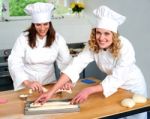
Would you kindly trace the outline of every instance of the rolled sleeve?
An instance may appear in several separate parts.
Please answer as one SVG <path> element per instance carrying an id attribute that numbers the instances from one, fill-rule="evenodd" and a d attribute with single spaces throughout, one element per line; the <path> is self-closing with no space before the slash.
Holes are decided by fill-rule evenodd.
<path id="1" fill-rule="evenodd" d="M 94 60 L 94 59 L 93 55 L 91 51 L 90 52 L 88 47 L 85 47 L 83 51 L 81 53 L 80 52 L 78 56 L 73 58 L 73 59 L 70 63 L 62 72 L 66 74 L 70 78 L 73 83 L 77 83 L 75 82 L 79 79 L 79 75 L 82 71 L 88 64 Z"/>
<path id="2" fill-rule="evenodd" d="M 72 69 L 72 66 L 68 66 L 67 68 L 62 71 L 62 73 L 66 74 L 70 79 L 72 82 L 72 83 L 76 83 L 79 78 L 79 73 Z"/>

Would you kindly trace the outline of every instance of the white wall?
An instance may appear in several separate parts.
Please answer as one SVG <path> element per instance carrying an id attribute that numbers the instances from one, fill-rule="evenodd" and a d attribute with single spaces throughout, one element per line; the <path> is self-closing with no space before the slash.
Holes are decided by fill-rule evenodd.
<path id="1" fill-rule="evenodd" d="M 146 80 L 147 84 L 150 84 L 150 75 L 149 71 L 150 63 L 150 53 L 147 52 L 150 51 L 149 43 L 150 45 L 150 31 L 148 28 L 150 25 L 150 13 L 149 15 L 150 8 L 150 0 L 84 0 L 86 4 L 86 10 L 85 10 L 88 14 L 88 19 L 87 19 L 90 24 L 92 24 L 94 19 L 93 20 L 92 10 L 100 5 L 107 5 L 111 8 L 120 13 L 126 16 L 127 18 L 126 22 L 123 24 L 119 30 L 122 35 L 126 37 L 132 42 L 135 49 L 137 62 L 138 65 L 141 69 L 142 70 Z M 88 28 L 90 27 L 88 23 L 87 24 L 85 20 L 80 20 L 76 22 L 75 23 L 76 19 L 71 22 L 70 20 L 67 22 L 73 26 L 68 25 L 66 21 L 66 23 L 60 22 L 62 21 L 57 21 L 54 23 L 57 30 L 61 32 L 62 35 L 66 38 L 68 42 L 78 42 L 87 41 L 88 37 L 88 34 L 90 30 Z M 20 33 L 28 27 L 30 23 L 30 20 L 26 20 L 24 21 L 18 21 L 4 22 L 0 22 L 0 49 L 6 48 L 10 48 L 12 47 L 14 42 Z M 150 98 L 150 87 L 148 87 L 148 95 Z M 56 24 L 59 23 L 60 27 Z"/>
<path id="2" fill-rule="evenodd" d="M 25 30 L 25 29 L 29 27 L 30 21 L 28 20 L 23 20 L 21 21 L 14 21 L 4 22 L 0 22 L 0 49 L 7 49 L 12 48 L 13 45 L 15 41 L 21 32 Z"/>
<path id="3" fill-rule="evenodd" d="M 88 22 L 85 17 L 80 17 L 74 16 L 72 17 L 66 17 L 62 19 L 53 19 L 52 22 L 55 29 L 58 32 L 62 35 L 63 35 L 65 39 L 67 42 L 68 43 L 86 42 L 88 40 L 89 34 L 91 27 L 89 26 L 91 26 Z M 25 30 L 30 26 L 31 22 L 31 20 L 12 20 L 14 21 L 10 21 L 0 22 L 0 49 L 7 49 L 12 48 L 14 43 L 21 32 Z M 80 32 L 83 31 L 85 32 Z"/>

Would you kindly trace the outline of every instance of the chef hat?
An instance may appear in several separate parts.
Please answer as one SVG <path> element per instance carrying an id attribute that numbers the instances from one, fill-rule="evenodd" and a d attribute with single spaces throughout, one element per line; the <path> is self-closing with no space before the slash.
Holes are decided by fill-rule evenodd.
<path id="1" fill-rule="evenodd" d="M 54 7 L 54 5 L 49 3 L 46 3 L 38 2 L 36 3 L 27 5 L 24 10 L 26 13 L 32 17 L 32 23 L 45 23 L 51 21 L 51 14 Z"/>
<path id="2" fill-rule="evenodd" d="M 99 28 L 103 28 L 114 32 L 117 33 L 117 29 L 119 25 L 120 25 L 125 21 L 126 17 L 121 15 L 118 13 L 112 10 L 106 6 L 102 5 L 104 6 L 100 6 L 97 10 L 96 8 L 93 12 L 95 16 L 97 16 L 98 19 L 97 20 L 96 26 L 94 27 Z"/>

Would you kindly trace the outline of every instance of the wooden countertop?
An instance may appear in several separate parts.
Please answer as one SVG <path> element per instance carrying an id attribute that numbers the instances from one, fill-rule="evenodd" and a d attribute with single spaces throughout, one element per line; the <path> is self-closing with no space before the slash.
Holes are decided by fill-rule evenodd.
<path id="1" fill-rule="evenodd" d="M 125 114 L 138 113 L 142 111 L 145 111 L 150 110 L 150 98 L 146 103 L 142 104 L 137 104 L 132 108 L 130 108 L 122 107 L 120 103 L 121 103 L 121 100 L 125 98 L 132 97 L 133 94 L 130 92 L 125 90 L 119 89 L 118 92 L 107 98 L 105 98 L 100 92 L 99 94 L 97 93 L 90 96 L 87 101 L 81 104 L 80 105 L 80 112 L 66 113 L 49 114 L 31 115 L 24 115 L 24 111 L 25 101 L 21 100 L 19 97 L 20 94 L 27 94 L 29 90 L 25 89 L 24 90 L 16 91 L 6 91 L 0 92 L 0 98 L 3 98 L 8 99 L 8 103 L 4 104 L 0 104 L 0 118 L 5 119 L 10 119 L 8 118 L 15 119 L 70 119 L 68 118 L 75 119 L 87 119 L 106 118 L 110 118 L 110 117 L 115 115 L 116 117 L 117 115 L 121 116 Z M 54 99 L 55 98 L 61 98 L 65 99 L 67 98 L 71 98 L 78 92 L 85 87 L 87 87 L 90 85 L 94 85 L 99 83 L 99 80 L 94 80 L 97 82 L 93 84 L 86 84 L 79 81 L 78 82 L 76 86 L 73 90 L 73 94 L 68 94 L 64 93 L 55 95 Z M 34 93 L 28 100 L 35 100 L 39 95 L 38 93 Z M 51 85 L 45 86 L 50 89 L 53 86 Z"/>

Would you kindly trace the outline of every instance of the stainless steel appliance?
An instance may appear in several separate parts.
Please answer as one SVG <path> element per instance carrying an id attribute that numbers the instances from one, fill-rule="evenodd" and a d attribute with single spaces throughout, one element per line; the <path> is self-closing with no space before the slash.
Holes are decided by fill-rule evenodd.
<path id="1" fill-rule="evenodd" d="M 9 55 L 11 51 L 11 49 L 6 49 L 4 50 L 0 50 L 0 91 L 10 90 L 13 89 L 13 82 L 9 73 L 8 69 L 8 65 L 7 60 Z"/>

